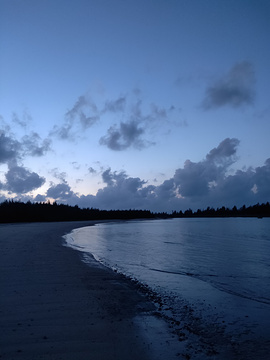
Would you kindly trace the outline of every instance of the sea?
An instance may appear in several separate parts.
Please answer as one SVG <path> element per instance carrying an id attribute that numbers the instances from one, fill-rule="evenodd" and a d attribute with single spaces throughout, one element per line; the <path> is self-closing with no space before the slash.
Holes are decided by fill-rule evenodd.
<path id="1" fill-rule="evenodd" d="M 91 255 L 104 265 L 126 276 L 139 283 L 151 293 L 155 295 L 157 307 L 161 314 L 173 324 L 181 328 L 179 339 L 184 341 L 188 334 L 204 336 L 207 341 L 228 343 L 228 346 L 234 347 L 240 358 L 263 358 L 269 356 L 270 346 L 270 218 L 183 218 L 175 219 L 121 221 L 102 223 L 73 230 L 71 234 L 65 235 L 65 244 L 82 253 L 82 259 L 86 264 Z M 246 356 L 256 349 L 256 355 Z"/>

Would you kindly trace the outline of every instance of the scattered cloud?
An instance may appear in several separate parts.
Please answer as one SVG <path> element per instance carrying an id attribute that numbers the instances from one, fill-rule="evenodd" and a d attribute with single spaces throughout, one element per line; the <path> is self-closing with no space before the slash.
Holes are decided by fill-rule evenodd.
<path id="1" fill-rule="evenodd" d="M 73 167 L 75 170 L 79 170 L 81 167 L 81 166 L 78 162 L 74 161 L 71 163 Z"/>
<path id="2" fill-rule="evenodd" d="M 116 125 L 111 127 L 107 130 L 107 135 L 102 137 L 100 140 L 100 144 L 108 147 L 109 149 L 119 151 L 124 150 L 130 147 L 133 147 L 137 149 L 141 149 L 153 144 L 155 144 L 142 139 L 141 140 L 141 136 L 146 131 L 141 127 L 135 121 L 131 121 L 127 123 L 121 122 L 118 128 Z"/>
<path id="3" fill-rule="evenodd" d="M 155 142 L 147 140 L 147 135 L 151 130 L 151 135 L 153 135 L 153 129 L 159 129 L 161 120 L 164 127 L 164 121 L 168 120 L 169 116 L 176 110 L 174 106 L 170 106 L 169 108 L 162 108 L 153 103 L 150 106 L 150 111 L 144 113 L 142 109 L 143 107 L 142 99 L 138 99 L 133 103 L 132 103 L 127 114 L 126 113 L 127 120 L 113 125 L 107 130 L 107 134 L 99 139 L 100 144 L 108 147 L 109 149 L 117 151 L 122 151 L 132 147 L 139 150 L 155 145 Z"/>
<path id="4" fill-rule="evenodd" d="M 74 131 L 78 130 L 86 130 L 92 126 L 98 121 L 100 117 L 99 112 L 97 106 L 89 96 L 83 95 L 80 96 L 71 109 L 66 112 L 65 116 L 64 123 L 60 126 L 55 125 L 50 134 L 52 136 L 56 136 L 62 140 L 74 140 Z"/>
<path id="5" fill-rule="evenodd" d="M 93 167 L 89 167 L 88 170 L 90 174 L 95 174 L 97 172 Z"/>
<path id="6" fill-rule="evenodd" d="M 126 101 L 127 101 L 126 97 L 119 97 L 118 99 L 114 100 L 107 100 L 105 103 L 104 110 L 103 108 L 103 113 L 110 112 L 115 113 L 119 112 L 124 111 L 126 105 Z"/>
<path id="7" fill-rule="evenodd" d="M 51 150 L 51 140 L 47 138 L 43 140 L 40 137 L 36 132 L 32 132 L 31 135 L 25 135 L 22 139 L 22 146 L 24 150 L 24 155 L 36 156 L 41 157 L 39 156 L 44 156 L 47 152 Z"/>
<path id="8" fill-rule="evenodd" d="M 77 101 L 74 105 L 71 110 L 70 110 L 66 113 L 66 117 L 68 121 L 73 122 L 77 120 L 80 121 L 82 126 L 86 128 L 90 126 L 94 123 L 96 118 L 97 117 L 92 114 L 96 114 L 98 110 L 96 105 L 92 100 L 90 97 L 82 96 L 80 96 Z"/>
<path id="9" fill-rule="evenodd" d="M 26 110 L 25 109 L 21 117 L 15 112 L 12 113 L 12 121 L 16 126 L 20 125 L 19 126 L 25 129 L 32 120 L 32 118 L 28 111 Z"/>
<path id="10" fill-rule="evenodd" d="M 5 163 L 7 164 L 11 162 L 16 163 L 21 160 L 27 156 L 39 157 L 44 156 L 47 152 L 51 150 L 51 141 L 47 138 L 43 140 L 41 138 L 36 132 L 33 132 L 29 135 L 24 135 L 21 139 L 17 140 L 11 132 L 9 131 L 0 130 L 0 163 Z"/>
<path id="11" fill-rule="evenodd" d="M 67 176 L 67 173 L 65 172 L 60 172 L 58 168 L 54 168 L 50 171 L 48 172 L 50 173 L 57 179 L 62 180 L 60 181 L 64 182 L 67 180 L 65 180 Z"/>
<path id="12" fill-rule="evenodd" d="M 140 98 L 141 92 L 134 93 L 129 96 L 125 95 L 112 100 L 108 99 L 104 101 L 102 106 L 98 106 L 89 96 L 80 96 L 72 108 L 65 115 L 64 123 L 60 126 L 55 125 L 49 135 L 56 136 L 62 140 L 76 140 L 76 137 L 80 136 L 81 132 L 86 130 L 92 126 L 98 121 L 101 123 L 109 123 L 106 134 L 100 137 L 99 144 L 107 147 L 108 149 L 116 151 L 122 151 L 132 147 L 136 149 L 143 149 L 156 143 L 147 139 L 149 131 L 153 137 L 153 131 L 161 129 L 160 124 L 164 127 L 166 120 L 169 124 L 169 117 L 178 110 L 172 105 L 167 108 L 158 106 L 154 103 L 149 104 L 149 110 L 145 111 L 146 106 Z"/>
<path id="13" fill-rule="evenodd" d="M 206 93 L 205 98 L 203 102 L 203 108 L 207 110 L 224 106 L 230 106 L 236 108 L 245 105 L 249 105 L 253 103 L 255 95 L 254 87 L 255 81 L 255 77 L 253 67 L 251 63 L 245 61 L 245 62 L 238 63 L 232 67 L 230 71 L 224 76 L 222 78 L 215 82 L 206 89 Z"/>

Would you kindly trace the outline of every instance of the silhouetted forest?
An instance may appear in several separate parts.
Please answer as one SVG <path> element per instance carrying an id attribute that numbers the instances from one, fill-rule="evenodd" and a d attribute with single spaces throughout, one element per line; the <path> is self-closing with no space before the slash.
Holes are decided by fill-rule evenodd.
<path id="1" fill-rule="evenodd" d="M 27 222 L 43 222 L 66 221 L 101 220 L 120 219 L 124 220 L 133 219 L 174 218 L 207 217 L 270 217 L 270 205 L 268 201 L 266 204 L 257 204 L 253 206 L 246 207 L 245 205 L 238 209 L 235 205 L 232 209 L 223 207 L 215 209 L 209 207 L 205 210 L 198 210 L 194 212 L 190 209 L 183 212 L 181 211 L 177 212 L 175 211 L 170 214 L 165 212 L 161 213 L 154 213 L 148 210 L 102 210 L 91 208 L 85 208 L 81 209 L 77 205 L 73 206 L 47 202 L 33 203 L 29 201 L 26 203 L 18 201 L 9 200 L 0 203 L 0 223 Z"/>
<path id="2" fill-rule="evenodd" d="M 10 200 L 12 201 L 6 201 L 0 204 L 0 223 L 21 222 L 43 222 L 66 221 L 102 220 L 117 219 L 130 219 L 153 218 L 153 214 L 147 210 L 112 210 L 108 211 L 91 208 L 85 208 L 81 209 L 77 205 L 73 206 L 62 204 L 57 204 L 55 201 L 52 205 L 50 202 L 32 203 L 29 201 L 26 203 Z"/>
<path id="3" fill-rule="evenodd" d="M 235 205 L 232 209 L 223 207 L 215 209 L 208 207 L 207 209 L 203 210 L 198 209 L 198 210 L 194 212 L 190 209 L 183 212 L 181 211 L 178 212 L 174 211 L 171 216 L 174 218 L 201 217 L 260 217 L 270 217 L 270 205 L 268 201 L 267 203 L 259 204 L 247 207 L 244 205 L 238 209 Z"/>

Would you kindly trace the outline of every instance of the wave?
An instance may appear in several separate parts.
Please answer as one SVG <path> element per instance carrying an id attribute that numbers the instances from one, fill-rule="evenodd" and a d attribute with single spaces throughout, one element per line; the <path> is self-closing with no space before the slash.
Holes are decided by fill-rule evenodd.
<path id="1" fill-rule="evenodd" d="M 262 297 L 258 297 L 254 296 L 251 294 L 245 294 L 238 291 L 232 290 L 234 289 L 229 289 L 223 285 L 217 282 L 211 281 L 210 280 L 204 278 L 219 278 L 221 277 L 215 274 L 202 274 L 204 275 L 189 272 L 181 271 L 172 271 L 153 268 L 149 268 L 149 270 L 150 270 L 163 273 L 186 276 L 188 277 L 195 278 L 198 280 L 205 282 L 213 287 L 218 290 L 226 293 L 232 295 L 236 296 L 253 301 L 254 301 L 265 304 L 270 305 L 270 299 Z M 226 277 L 231 278 L 241 278 L 241 276 L 236 277 L 238 276 L 228 275 L 230 276 L 222 276 L 222 278 Z"/>

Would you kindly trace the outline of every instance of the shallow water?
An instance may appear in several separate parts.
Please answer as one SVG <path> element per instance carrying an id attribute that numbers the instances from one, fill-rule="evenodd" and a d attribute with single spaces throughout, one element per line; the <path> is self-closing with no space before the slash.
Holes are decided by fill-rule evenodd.
<path id="1" fill-rule="evenodd" d="M 66 239 L 68 245 L 76 249 L 93 254 L 95 258 L 104 264 L 144 283 L 160 294 L 174 319 L 181 321 L 188 316 L 202 323 L 211 325 L 213 329 L 219 328 L 220 332 L 228 334 L 236 338 L 249 341 L 255 337 L 269 339 L 270 331 L 270 256 L 270 219 L 244 218 L 187 219 L 153 220 L 105 223 L 74 230 Z"/>

